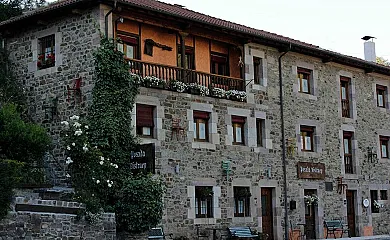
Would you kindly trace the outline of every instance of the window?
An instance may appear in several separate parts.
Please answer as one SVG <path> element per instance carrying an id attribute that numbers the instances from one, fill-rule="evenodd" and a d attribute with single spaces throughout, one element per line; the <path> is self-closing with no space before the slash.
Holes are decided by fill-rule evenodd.
<path id="1" fill-rule="evenodd" d="M 243 145 L 245 144 L 244 137 L 244 133 L 245 117 L 236 116 L 232 116 L 233 135 L 233 144 L 239 145 Z"/>
<path id="2" fill-rule="evenodd" d="M 311 86 L 310 81 L 311 83 L 312 70 L 307 69 L 298 67 L 297 70 L 298 76 L 298 80 L 299 92 L 304 93 L 310 94 L 311 92 L 310 88 Z"/>
<path id="3" fill-rule="evenodd" d="M 315 128 L 310 126 L 300 126 L 301 145 L 301 151 L 307 151 L 311 152 L 314 151 L 313 144 L 313 137 Z"/>
<path id="4" fill-rule="evenodd" d="M 154 106 L 140 104 L 136 104 L 136 131 L 137 135 L 139 135 L 143 137 L 148 137 L 152 138 L 153 137 L 154 123 Z"/>
<path id="5" fill-rule="evenodd" d="M 377 102 L 377 106 L 379 107 L 386 108 L 386 96 L 387 88 L 386 86 L 376 85 Z"/>
<path id="6" fill-rule="evenodd" d="M 379 213 L 379 209 L 380 208 L 376 207 L 375 202 L 377 202 L 378 198 L 378 191 L 376 190 L 370 190 L 371 202 L 371 207 L 372 213 Z"/>
<path id="7" fill-rule="evenodd" d="M 380 194 L 381 200 L 388 200 L 387 190 L 380 190 Z"/>
<path id="8" fill-rule="evenodd" d="M 263 119 L 256 119 L 256 123 L 257 139 L 257 146 L 265 147 L 264 141 L 264 137 L 265 131 L 264 132 L 265 126 L 265 120 Z"/>
<path id="9" fill-rule="evenodd" d="M 389 158 L 388 153 L 388 149 L 389 137 L 385 136 L 380 136 L 380 142 L 381 158 Z"/>
<path id="10" fill-rule="evenodd" d="M 194 49 L 191 47 L 186 46 L 185 53 L 185 64 L 184 68 L 189 69 L 193 69 L 194 71 L 195 67 L 194 60 L 195 60 Z M 177 66 L 183 68 L 182 64 L 181 63 L 181 46 L 179 46 L 178 49 L 177 60 L 178 58 L 177 65 Z"/>
<path id="11" fill-rule="evenodd" d="M 118 33 L 117 36 L 120 40 L 117 44 L 117 47 L 118 51 L 122 52 L 126 58 L 134 59 L 138 59 L 138 37 L 132 36 L 127 35 L 122 33 Z"/>
<path id="12" fill-rule="evenodd" d="M 212 218 L 213 216 L 213 208 L 212 204 L 213 200 L 213 192 L 212 187 L 204 186 L 196 186 L 195 189 L 195 210 L 196 218 Z"/>
<path id="13" fill-rule="evenodd" d="M 193 113 L 194 123 L 194 140 L 197 141 L 208 141 L 208 127 L 209 113 L 207 112 L 194 111 Z"/>
<path id="14" fill-rule="evenodd" d="M 39 49 L 38 59 L 37 64 L 38 69 L 43 69 L 55 66 L 55 34 L 44 37 L 38 39 Z"/>
<path id="15" fill-rule="evenodd" d="M 262 81 L 264 76 L 263 71 L 263 59 L 257 57 L 253 57 L 254 75 L 254 82 L 255 84 L 259 84 L 263 85 L 263 83 Z"/>
<path id="16" fill-rule="evenodd" d="M 350 78 L 344 77 L 340 77 L 340 83 L 341 97 L 342 113 L 342 117 L 350 118 L 350 96 L 349 92 Z"/>
<path id="17" fill-rule="evenodd" d="M 211 73 L 214 74 L 226 76 L 229 76 L 228 59 L 226 55 L 215 53 L 211 53 Z"/>
<path id="18" fill-rule="evenodd" d="M 250 216 L 250 199 L 251 195 L 249 187 L 235 187 L 233 188 L 234 194 L 234 216 L 237 217 L 245 217 Z"/>
<path id="19" fill-rule="evenodd" d="M 351 132 L 343 132 L 343 139 L 344 157 L 345 173 L 352 174 L 353 174 L 353 162 L 352 147 L 352 143 L 353 133 Z"/>

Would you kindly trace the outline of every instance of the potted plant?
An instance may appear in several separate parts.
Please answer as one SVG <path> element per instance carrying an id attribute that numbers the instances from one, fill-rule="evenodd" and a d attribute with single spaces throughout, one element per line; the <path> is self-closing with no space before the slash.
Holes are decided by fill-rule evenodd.
<path id="1" fill-rule="evenodd" d="M 164 89 L 166 85 L 166 84 L 165 80 L 157 78 L 158 77 L 152 76 L 147 76 L 143 78 L 143 86 L 148 87 Z"/>
<path id="2" fill-rule="evenodd" d="M 211 90 L 211 95 L 218 98 L 225 98 L 226 96 L 226 92 L 225 90 L 221 88 L 213 87 Z"/>
<path id="3" fill-rule="evenodd" d="M 55 64 L 55 54 L 53 53 L 47 54 L 45 58 L 45 54 L 42 54 L 38 56 L 38 58 L 37 65 L 38 69 L 42 69 L 54 66 Z"/>
<path id="4" fill-rule="evenodd" d="M 226 91 L 226 95 L 227 99 L 233 100 L 236 101 L 242 101 L 242 102 L 246 100 L 247 96 L 246 92 L 244 91 L 232 90 L 228 90 L 230 91 Z"/>
<path id="5" fill-rule="evenodd" d="M 197 95 L 205 96 L 209 96 L 209 90 L 206 86 L 200 85 L 196 83 L 191 83 L 188 85 L 188 89 L 189 93 Z"/>
<path id="6" fill-rule="evenodd" d="M 314 194 L 310 195 L 305 195 L 304 198 L 305 204 L 309 206 L 313 205 L 317 205 L 319 200 L 318 196 Z"/>
<path id="7" fill-rule="evenodd" d="M 138 85 L 142 85 L 143 83 L 143 78 L 137 74 L 133 73 L 130 73 L 130 75 L 137 86 Z"/>
<path id="8" fill-rule="evenodd" d="M 171 81 L 171 85 L 170 87 L 171 89 L 180 93 L 182 93 L 186 91 L 187 89 L 187 84 L 184 83 L 180 81 L 174 80 L 175 81 Z"/>

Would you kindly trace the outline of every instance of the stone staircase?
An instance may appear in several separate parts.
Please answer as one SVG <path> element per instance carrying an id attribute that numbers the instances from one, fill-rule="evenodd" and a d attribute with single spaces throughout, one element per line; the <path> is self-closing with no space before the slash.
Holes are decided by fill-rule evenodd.
<path id="1" fill-rule="evenodd" d="M 26 189 L 17 189 L 15 192 L 15 197 L 11 206 L 11 210 L 6 219 L 0 220 L 0 240 L 5 239 L 9 240 L 24 239 L 94 239 L 111 240 L 116 239 L 116 225 L 114 213 L 104 213 L 99 221 L 93 224 L 79 218 L 77 214 L 85 208 L 84 204 L 72 201 L 71 196 L 73 193 L 73 189 L 64 187 L 52 187 L 48 188 Z"/>

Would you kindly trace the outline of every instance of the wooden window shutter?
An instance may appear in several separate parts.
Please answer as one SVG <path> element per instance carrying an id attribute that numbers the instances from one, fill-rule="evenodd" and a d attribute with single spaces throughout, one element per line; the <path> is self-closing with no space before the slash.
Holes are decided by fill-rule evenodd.
<path id="1" fill-rule="evenodd" d="M 311 74 L 312 71 L 311 70 L 299 67 L 297 68 L 298 74 L 301 73 Z"/>
<path id="2" fill-rule="evenodd" d="M 207 112 L 197 111 L 193 111 L 193 118 L 196 119 L 194 118 L 201 119 L 209 119 L 209 113 Z"/>
<path id="3" fill-rule="evenodd" d="M 385 91 L 386 90 L 386 86 L 378 85 L 376 85 L 376 89 L 378 90 L 382 90 Z"/>
<path id="4" fill-rule="evenodd" d="M 245 117 L 237 116 L 232 116 L 232 123 L 245 123 Z"/>
<path id="5" fill-rule="evenodd" d="M 219 63 L 227 63 L 227 57 L 223 56 L 213 55 L 212 53 L 211 57 L 211 61 Z"/>
<path id="6" fill-rule="evenodd" d="M 314 127 L 310 126 L 300 126 L 300 131 L 303 132 L 301 131 L 308 132 L 314 132 Z"/>
<path id="7" fill-rule="evenodd" d="M 380 140 L 383 141 L 389 141 L 389 137 L 387 136 L 380 136 Z"/>
<path id="8" fill-rule="evenodd" d="M 351 79 L 347 77 L 341 76 L 340 79 L 341 82 L 350 82 Z"/>
<path id="9" fill-rule="evenodd" d="M 153 114 L 154 106 L 147 105 L 137 104 L 136 109 L 136 124 L 137 126 L 148 127 L 153 127 L 154 125 L 154 119 Z"/>
<path id="10" fill-rule="evenodd" d="M 124 42 L 129 43 L 134 45 L 138 45 L 138 39 L 135 37 L 128 36 L 120 34 L 118 34 L 117 37 L 121 39 Z"/>

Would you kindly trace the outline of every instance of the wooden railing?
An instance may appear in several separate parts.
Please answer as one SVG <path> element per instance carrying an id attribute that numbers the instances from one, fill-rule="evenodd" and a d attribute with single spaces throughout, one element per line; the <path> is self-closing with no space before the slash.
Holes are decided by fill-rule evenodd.
<path id="1" fill-rule="evenodd" d="M 194 83 L 208 87 L 216 87 L 221 88 L 225 90 L 235 90 L 244 91 L 245 87 L 245 83 L 243 79 L 236 78 L 218 75 L 187 69 L 171 66 L 152 63 L 142 61 L 133 59 L 127 59 L 130 67 L 130 72 L 137 74 L 142 77 L 149 76 L 153 76 L 165 80 L 168 85 L 170 81 L 180 81 L 187 84 Z"/>
<path id="2" fill-rule="evenodd" d="M 352 154 L 344 154 L 344 159 L 345 169 L 345 173 L 349 174 L 353 174 Z"/>
<path id="3" fill-rule="evenodd" d="M 343 99 L 341 100 L 342 106 L 342 117 L 344 117 L 349 118 L 350 116 L 350 111 L 349 100 L 347 99 Z"/>

